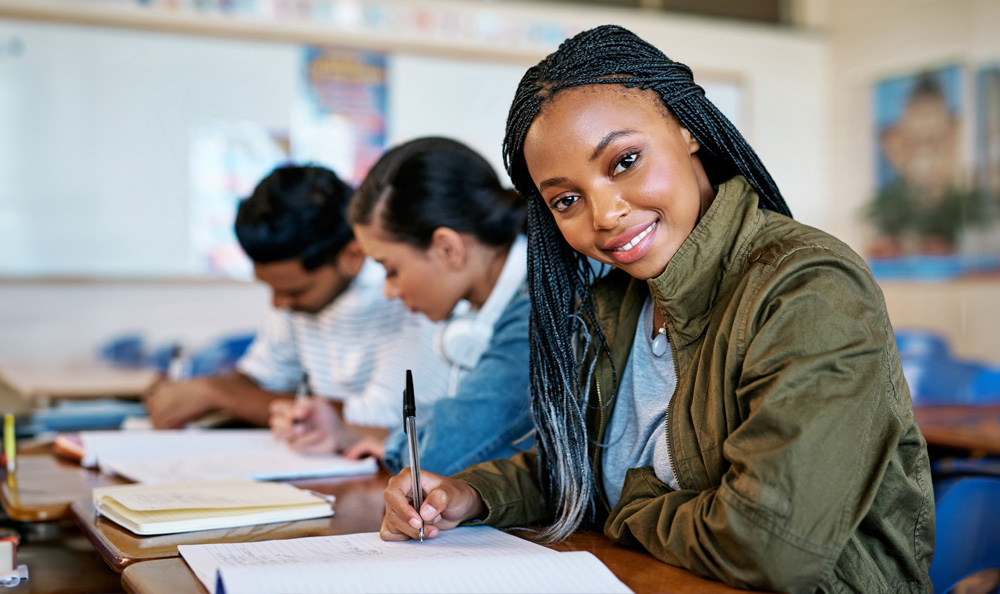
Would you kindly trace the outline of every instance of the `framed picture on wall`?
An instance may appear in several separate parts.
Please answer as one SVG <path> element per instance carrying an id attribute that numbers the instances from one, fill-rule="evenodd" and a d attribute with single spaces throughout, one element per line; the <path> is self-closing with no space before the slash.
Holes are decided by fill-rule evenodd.
<path id="1" fill-rule="evenodd" d="M 953 64 L 880 80 L 873 87 L 873 135 L 875 187 L 864 214 L 877 231 L 868 253 L 873 272 L 881 279 L 894 278 L 944 279 L 996 269 L 1000 263 L 1000 251 L 984 246 L 982 239 L 992 225 L 994 218 L 977 184 L 969 181 L 968 164 L 963 161 L 964 131 L 963 68 Z"/>

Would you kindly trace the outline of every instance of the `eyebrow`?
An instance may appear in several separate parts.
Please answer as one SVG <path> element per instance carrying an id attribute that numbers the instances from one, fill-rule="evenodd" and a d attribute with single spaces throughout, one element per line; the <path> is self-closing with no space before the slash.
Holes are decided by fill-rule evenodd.
<path id="1" fill-rule="evenodd" d="M 631 129 L 623 129 L 610 132 L 597 144 L 588 160 L 591 162 L 598 158 L 602 152 L 606 149 L 609 144 L 621 137 L 637 133 L 638 131 Z M 564 177 L 550 178 L 542 182 L 538 187 L 539 192 L 543 191 L 549 187 L 565 182 L 568 179 Z"/>
<path id="2" fill-rule="evenodd" d="M 624 129 L 610 132 L 597 144 L 588 161 L 594 161 L 607 147 L 612 142 L 621 137 L 637 133 L 638 131 L 631 129 Z"/>

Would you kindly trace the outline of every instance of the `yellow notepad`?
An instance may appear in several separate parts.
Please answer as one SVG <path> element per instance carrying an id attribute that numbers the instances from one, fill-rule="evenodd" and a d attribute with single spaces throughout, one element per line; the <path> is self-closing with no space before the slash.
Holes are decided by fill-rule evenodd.
<path id="1" fill-rule="evenodd" d="M 222 479 L 179 483 L 139 484 L 102 487 L 93 489 L 93 502 L 98 513 L 139 535 L 150 535 L 215 529 L 325 517 L 333 514 L 331 501 L 287 484 L 259 482 L 245 479 Z"/>

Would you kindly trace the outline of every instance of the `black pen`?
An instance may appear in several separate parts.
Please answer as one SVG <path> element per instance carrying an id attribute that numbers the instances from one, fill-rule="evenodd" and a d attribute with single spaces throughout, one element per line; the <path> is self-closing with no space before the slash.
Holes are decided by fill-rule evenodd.
<path id="1" fill-rule="evenodd" d="M 403 396 L 403 408 L 404 430 L 408 438 L 413 497 L 413 504 L 419 515 L 422 502 L 422 493 L 420 485 L 419 462 L 417 443 L 417 433 L 415 423 L 415 404 L 413 383 L 411 370 L 406 370 L 406 384 Z M 424 534 L 424 527 L 422 517 L 419 532 L 419 539 L 423 542 Z"/>
<path id="2" fill-rule="evenodd" d="M 303 371 L 296 393 L 293 406 L 297 408 L 309 400 L 312 394 L 309 384 L 309 377 L 307 372 Z M 293 418 L 293 425 L 300 425 L 304 420 L 297 417 Z"/>

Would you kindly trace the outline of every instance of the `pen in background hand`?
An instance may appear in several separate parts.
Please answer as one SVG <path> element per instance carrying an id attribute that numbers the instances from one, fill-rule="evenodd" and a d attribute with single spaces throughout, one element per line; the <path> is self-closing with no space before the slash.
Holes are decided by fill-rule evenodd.
<path id="1" fill-rule="evenodd" d="M 303 371 L 296 393 L 293 406 L 293 411 L 297 411 L 311 397 L 312 393 L 309 384 L 309 377 L 307 372 Z M 293 420 L 293 425 L 299 425 L 305 420 L 299 418 L 296 416 Z"/>
<path id="2" fill-rule="evenodd" d="M 169 382 L 177 382 L 186 379 L 187 374 L 186 371 L 187 363 L 183 354 L 182 346 L 175 344 L 171 349 L 170 356 L 166 372 L 166 377 Z"/>
<path id="3" fill-rule="evenodd" d="M 422 493 L 420 483 L 418 450 L 417 445 L 417 434 L 415 424 L 415 403 L 413 383 L 411 370 L 406 370 L 406 384 L 403 396 L 403 409 L 404 431 L 407 435 L 412 483 L 413 505 L 419 514 L 422 503 Z M 421 517 L 421 526 L 418 533 L 421 542 L 424 538 L 424 525 Z"/>

